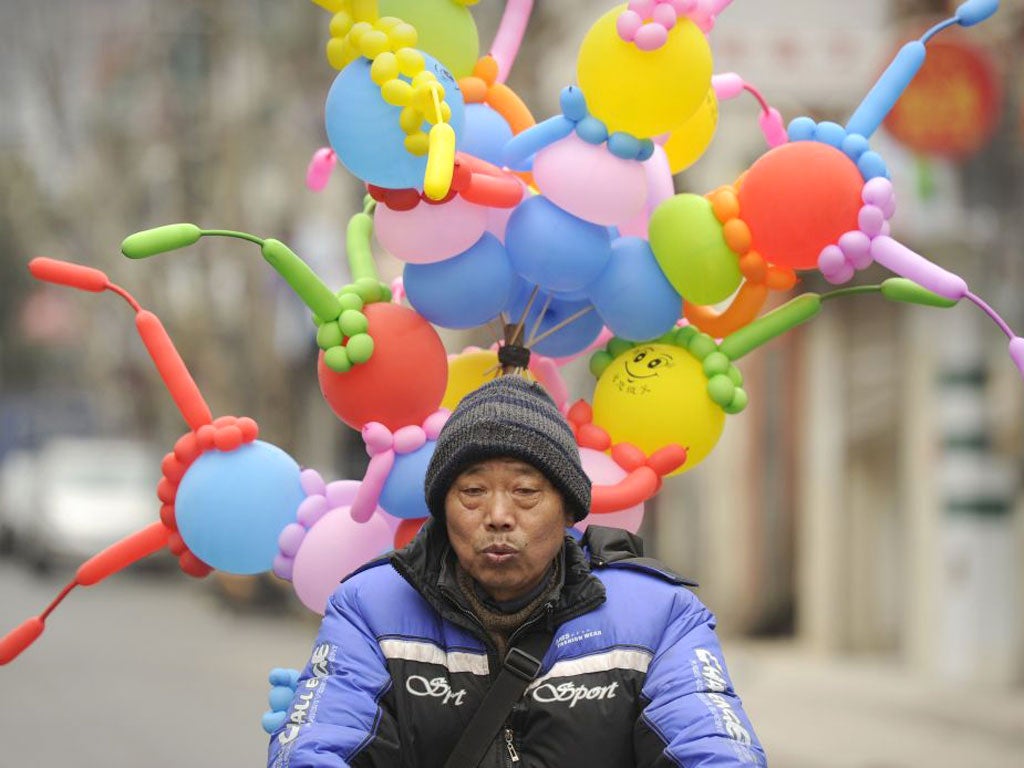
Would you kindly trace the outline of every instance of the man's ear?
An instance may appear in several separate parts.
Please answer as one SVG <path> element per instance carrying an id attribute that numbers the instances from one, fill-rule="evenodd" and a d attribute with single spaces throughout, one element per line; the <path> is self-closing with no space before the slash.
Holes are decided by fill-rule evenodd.
<path id="1" fill-rule="evenodd" d="M 563 512 L 565 523 L 564 528 L 570 528 L 575 525 L 575 521 L 574 516 L 566 508 Z"/>

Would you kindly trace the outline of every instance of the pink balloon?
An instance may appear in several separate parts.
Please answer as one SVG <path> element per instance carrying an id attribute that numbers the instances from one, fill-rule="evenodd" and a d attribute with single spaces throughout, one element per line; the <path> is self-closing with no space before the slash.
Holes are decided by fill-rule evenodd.
<path id="1" fill-rule="evenodd" d="M 564 411 L 568 405 L 568 388 L 557 363 L 554 359 L 533 353 L 530 360 L 529 369 L 531 373 L 544 387 L 553 400 L 560 411 Z"/>
<path id="2" fill-rule="evenodd" d="M 381 245 L 396 258 L 409 263 L 419 264 L 434 263 L 462 253 L 475 244 L 486 231 L 488 223 L 488 209 L 468 202 L 457 195 L 447 202 L 435 205 L 422 202 L 409 211 L 397 211 L 378 203 L 374 216 L 375 234 Z"/>
<path id="3" fill-rule="evenodd" d="M 642 524 L 644 516 L 644 509 L 642 504 L 619 512 L 596 514 L 591 514 L 575 525 L 574 528 L 582 533 L 586 531 L 587 527 L 591 524 L 602 526 L 624 529 L 632 533 L 636 533 Z"/>
<path id="4" fill-rule="evenodd" d="M 338 507 L 325 514 L 307 533 L 295 555 L 291 578 L 296 594 L 305 606 L 320 614 L 325 612 L 328 599 L 343 578 L 371 559 L 391 549 L 393 540 L 391 530 L 383 519 L 376 514 L 364 523 L 356 523 L 352 518 L 349 507 Z"/>
<path id="5" fill-rule="evenodd" d="M 639 214 L 619 226 L 620 237 L 632 236 L 644 238 L 648 239 L 648 227 L 650 216 L 654 209 L 664 201 L 675 194 L 674 184 L 668 160 L 663 147 L 655 142 L 653 155 L 647 160 L 643 162 L 647 183 L 648 195 L 646 204 Z"/>
<path id="6" fill-rule="evenodd" d="M 638 237 L 644 239 L 648 239 L 648 227 L 650 215 L 646 209 L 619 226 L 619 233 L 621 237 Z"/>
<path id="7" fill-rule="evenodd" d="M 396 517 L 385 512 L 382 508 L 378 507 L 375 512 L 374 518 L 378 518 L 384 521 L 393 537 L 399 527 L 406 520 L 403 518 Z"/>
<path id="8" fill-rule="evenodd" d="M 609 455 L 591 448 L 580 448 L 581 459 L 584 470 L 593 483 L 604 485 L 614 484 L 622 480 L 628 474 Z M 573 526 L 583 533 L 590 524 L 622 528 L 635 533 L 643 522 L 644 506 L 642 502 L 624 510 L 611 513 L 591 514 Z"/>
<path id="9" fill-rule="evenodd" d="M 643 164 L 634 160 L 625 160 L 610 153 L 604 145 L 593 145 L 581 139 L 573 133 L 536 153 L 533 166 L 533 177 L 540 191 L 557 206 L 570 213 L 589 222 L 607 226 L 617 226 L 629 221 L 644 211 L 648 196 L 648 181 Z"/>

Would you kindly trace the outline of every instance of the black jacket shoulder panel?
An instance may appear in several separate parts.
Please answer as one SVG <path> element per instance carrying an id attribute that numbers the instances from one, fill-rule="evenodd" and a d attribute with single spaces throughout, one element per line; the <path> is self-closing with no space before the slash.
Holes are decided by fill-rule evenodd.
<path id="1" fill-rule="evenodd" d="M 617 561 L 618 562 L 607 563 L 604 567 L 610 569 L 619 569 L 640 571 L 656 577 L 675 585 L 691 587 L 699 587 L 698 583 L 680 575 L 658 560 L 644 557 Z"/>
<path id="2" fill-rule="evenodd" d="M 595 568 L 621 568 L 644 572 L 673 584 L 694 587 L 699 585 L 695 582 L 685 578 L 655 558 L 645 557 L 643 541 L 640 537 L 626 530 L 602 526 L 589 525 L 580 543 L 589 554 L 591 566 Z"/>

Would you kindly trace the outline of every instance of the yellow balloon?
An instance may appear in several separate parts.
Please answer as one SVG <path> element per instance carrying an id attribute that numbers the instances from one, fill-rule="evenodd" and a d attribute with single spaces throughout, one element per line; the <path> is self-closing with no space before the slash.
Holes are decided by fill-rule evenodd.
<path id="1" fill-rule="evenodd" d="M 342 10 L 344 5 L 345 0 L 312 0 L 313 3 L 332 13 L 336 13 Z"/>
<path id="2" fill-rule="evenodd" d="M 491 350 L 471 350 L 449 357 L 448 368 L 448 383 L 440 406 L 453 411 L 465 395 L 496 377 L 499 363 L 497 353 Z M 528 374 L 529 379 L 534 380 L 533 374 Z"/>
<path id="3" fill-rule="evenodd" d="M 671 173 L 676 174 L 688 168 L 702 156 L 709 146 L 716 132 L 719 116 L 718 101 L 713 89 L 709 89 L 704 101 L 695 113 L 681 126 L 673 130 L 663 147 L 668 159 Z"/>
<path id="4" fill-rule="evenodd" d="M 448 123 L 438 123 L 430 128 L 429 139 L 429 150 L 424 179 L 424 193 L 429 199 L 437 201 L 444 199 L 449 192 L 452 183 L 455 157 L 456 137 L 454 129 Z"/>
<path id="5" fill-rule="evenodd" d="M 627 6 L 621 5 L 602 16 L 589 30 L 581 46 L 577 62 L 577 76 L 591 114 L 605 123 L 609 132 L 622 131 L 640 138 L 652 138 L 680 126 L 698 109 L 711 85 L 712 59 L 710 47 L 703 33 L 691 20 L 682 17 L 668 33 L 667 42 L 658 49 L 645 51 L 619 37 L 615 22 Z"/>
<path id="6" fill-rule="evenodd" d="M 612 361 L 599 377 L 593 397 L 593 422 L 608 432 L 614 443 L 625 442 L 632 443 L 649 455 L 656 450 L 672 443 L 688 448 L 687 461 L 675 474 L 690 470 L 701 462 L 717 444 L 724 427 L 725 413 L 708 395 L 708 381 L 701 364 L 688 350 L 676 346 L 655 343 L 638 346 L 625 351 Z"/>

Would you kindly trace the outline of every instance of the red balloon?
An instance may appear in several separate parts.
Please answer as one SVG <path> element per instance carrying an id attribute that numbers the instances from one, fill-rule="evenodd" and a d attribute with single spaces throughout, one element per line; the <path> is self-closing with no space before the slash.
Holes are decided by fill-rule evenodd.
<path id="1" fill-rule="evenodd" d="M 861 192 L 865 182 L 855 163 L 839 149 L 817 141 L 797 141 L 773 148 L 756 161 L 744 175 L 739 189 L 740 217 L 750 228 L 753 249 L 762 255 L 769 263 L 794 269 L 817 269 L 818 256 L 825 246 L 836 243 L 841 235 L 858 228 L 858 215 L 862 205 Z"/>
<path id="2" fill-rule="evenodd" d="M 422 518 L 420 519 L 406 519 L 401 522 L 395 532 L 394 537 L 394 548 L 399 549 L 404 548 L 416 535 L 425 523 L 428 518 Z"/>
<path id="3" fill-rule="evenodd" d="M 393 431 L 404 426 L 421 424 L 424 419 L 439 408 L 447 383 L 447 356 L 442 343 L 434 328 L 413 310 L 393 303 L 373 303 L 363 309 L 369 324 L 368 331 L 374 341 L 374 351 L 368 362 L 355 365 L 347 373 L 337 373 L 326 367 L 321 351 L 318 363 L 318 376 L 321 392 L 333 412 L 346 424 L 358 430 L 371 421 L 380 422 Z"/>

